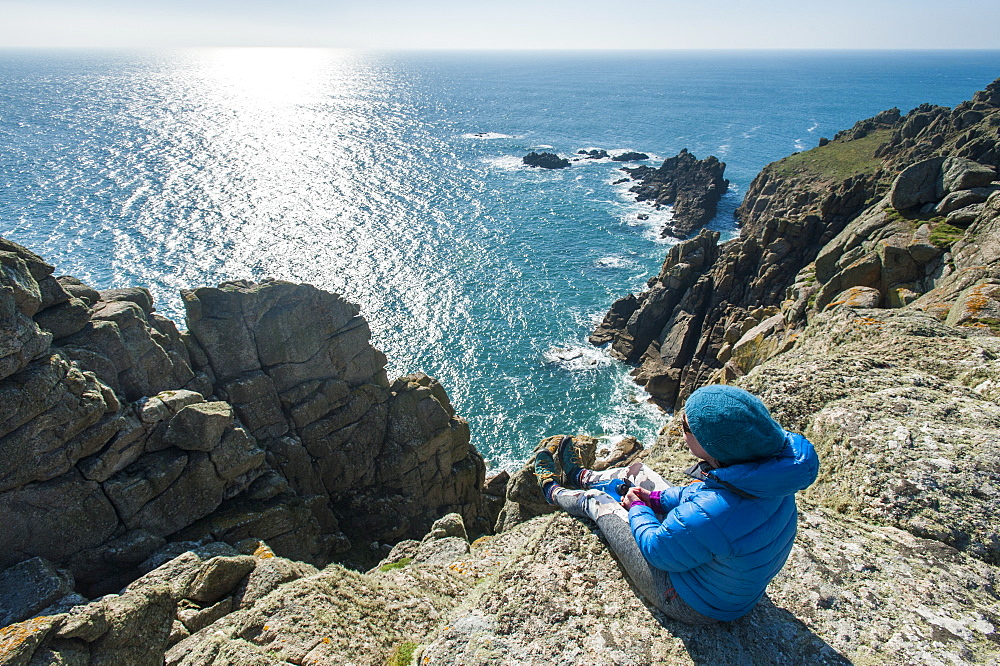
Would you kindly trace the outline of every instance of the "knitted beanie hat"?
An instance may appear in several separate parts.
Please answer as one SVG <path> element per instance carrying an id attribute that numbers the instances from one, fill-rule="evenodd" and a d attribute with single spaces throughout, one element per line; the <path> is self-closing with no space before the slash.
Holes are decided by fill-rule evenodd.
<path id="1" fill-rule="evenodd" d="M 726 385 L 712 385 L 700 388 L 691 394 L 684 405 L 684 409 L 690 429 L 704 450 L 721 463 L 726 465 L 766 458 L 776 454 L 783 448 L 785 431 L 771 416 L 767 408 L 759 398 L 742 389 Z"/>

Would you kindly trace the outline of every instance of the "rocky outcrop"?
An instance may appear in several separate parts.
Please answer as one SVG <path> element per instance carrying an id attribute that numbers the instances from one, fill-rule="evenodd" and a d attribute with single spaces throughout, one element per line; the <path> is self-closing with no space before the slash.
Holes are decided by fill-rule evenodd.
<path id="1" fill-rule="evenodd" d="M 675 245 L 669 252 L 658 275 L 647 283 L 649 289 L 638 296 L 629 295 L 615 303 L 609 313 L 591 336 L 590 341 L 594 344 L 602 344 L 613 340 L 612 352 L 621 360 L 632 361 L 649 348 L 663 327 L 658 324 L 665 315 L 673 312 L 683 295 L 694 286 L 699 275 L 716 260 L 718 233 L 702 230 L 698 236 Z"/>
<path id="2" fill-rule="evenodd" d="M 839 305 L 816 317 L 802 333 L 793 349 L 766 362 L 743 379 L 742 386 L 761 395 L 772 406 L 776 418 L 788 427 L 805 433 L 816 446 L 825 465 L 819 482 L 806 493 L 810 500 L 833 511 L 875 524 L 892 526 L 993 565 L 1000 565 L 997 508 L 1000 503 L 1000 477 L 996 472 L 1000 458 L 992 443 L 1000 426 L 1000 394 L 996 382 L 1000 375 L 1000 339 L 977 328 L 949 326 L 933 316 L 913 309 L 856 309 Z"/>
<path id="3" fill-rule="evenodd" d="M 691 628 L 666 620 L 636 599 L 589 523 L 558 513 L 530 518 L 502 535 L 533 533 L 496 579 L 457 607 L 421 654 L 428 663 L 488 664 L 515 659 L 522 663 L 780 663 L 986 663 L 1000 655 L 994 639 L 1000 599 L 994 587 L 998 574 L 995 503 L 999 501 L 991 446 L 998 429 L 997 355 L 1000 340 L 966 328 L 946 326 L 928 314 L 904 310 L 856 310 L 841 305 L 821 315 L 799 336 L 793 349 L 764 362 L 739 382 L 764 397 L 779 421 L 813 440 L 823 462 L 820 480 L 800 496 L 799 533 L 787 565 L 769 587 L 765 600 L 748 616 L 724 626 Z M 665 430 L 645 461 L 674 483 L 686 483 L 681 471 L 691 460 L 676 443 L 682 434 L 675 420 Z"/>
<path id="4" fill-rule="evenodd" d="M 527 166 L 549 169 L 558 169 L 570 167 L 570 163 L 568 159 L 562 158 L 555 154 L 546 152 L 537 153 L 533 151 L 522 158 L 522 162 Z"/>
<path id="5" fill-rule="evenodd" d="M 630 151 L 625 152 L 611 157 L 612 161 L 620 162 L 641 161 L 649 159 L 649 155 L 640 152 Z"/>
<path id="6" fill-rule="evenodd" d="M 271 281 L 262 284 L 238 283 L 183 292 L 191 337 L 200 349 L 195 366 L 213 378 L 214 391 L 227 400 L 253 436 L 270 443 L 271 463 L 280 474 L 319 499 L 313 513 L 327 532 L 345 529 L 352 540 L 391 543 L 403 538 L 422 535 L 438 515 L 458 510 L 476 530 L 485 531 L 490 527 L 478 519 L 485 464 L 471 445 L 467 422 L 457 417 L 441 384 L 423 374 L 404 376 L 391 383 L 385 377 L 383 355 L 369 345 L 369 327 L 353 305 L 310 286 Z"/>
<path id="7" fill-rule="evenodd" d="M 605 149 L 579 149 L 576 154 L 582 156 L 573 160 L 578 161 L 584 159 L 606 159 L 610 158 L 611 161 L 620 162 L 624 162 L 641 161 L 649 159 L 649 155 L 640 152 L 632 151 L 628 151 L 615 155 L 610 155 Z M 627 178 L 622 182 L 627 182 Z"/>
<path id="8" fill-rule="evenodd" d="M 662 235 L 683 238 L 707 224 L 716 214 L 718 201 L 727 190 L 729 183 L 723 176 L 726 165 L 712 156 L 700 161 L 684 148 L 678 155 L 668 159 L 658 168 L 643 166 L 622 169 L 634 180 L 640 180 L 639 184 L 630 189 L 636 196 L 637 201 L 651 201 L 657 208 L 667 205 L 673 206 L 673 215 Z"/>
<path id="9" fill-rule="evenodd" d="M 823 463 L 817 483 L 799 495 L 799 532 L 787 563 L 754 611 L 732 623 L 692 628 L 667 619 L 637 596 L 591 523 L 554 511 L 540 498 L 529 462 L 510 479 L 500 533 L 470 542 L 462 518 L 454 513 L 436 522 L 422 540 L 401 541 L 378 566 L 363 574 L 334 564 L 321 571 L 277 557 L 261 543 L 247 542 L 240 552 L 227 545 L 172 544 L 143 564 L 147 573 L 119 593 L 90 603 L 67 594 L 66 574 L 39 560 L 21 565 L 52 606 L 0 631 L 0 655 L 14 663 L 126 656 L 138 664 L 330 663 L 518 664 L 718 664 L 990 663 L 1000 657 L 997 644 L 1000 568 L 1000 475 L 994 443 L 1000 431 L 1000 339 L 974 328 L 948 326 L 929 314 L 911 309 L 855 309 L 842 304 L 817 315 L 788 351 L 761 363 L 738 383 L 762 396 L 778 420 L 813 441 Z M 674 419 L 650 450 L 640 451 L 633 440 L 601 455 L 605 464 L 628 464 L 639 456 L 672 483 L 688 482 L 681 472 L 690 462 Z M 147 656 L 119 646 L 137 618 L 142 618 Z M 573 439 L 589 463 L 597 440 L 579 434 Z"/>
<path id="10" fill-rule="evenodd" d="M 950 212 L 959 208 L 966 198 L 971 203 L 982 203 L 987 197 L 989 192 L 976 193 L 976 188 L 989 188 L 997 173 L 992 168 L 961 157 L 943 157 L 939 156 L 918 162 L 904 169 L 896 178 L 888 194 L 889 205 L 900 212 L 920 205 L 933 203 L 938 204 L 925 212 Z M 972 196 L 962 194 L 967 191 L 971 191 Z M 949 194 L 948 202 L 942 201 Z"/>
<path id="11" fill-rule="evenodd" d="M 657 404 L 668 410 L 678 407 L 692 390 L 709 381 L 732 381 L 772 355 L 788 349 L 812 314 L 842 303 L 888 307 L 912 306 L 948 317 L 964 289 L 974 305 L 950 321 L 965 320 L 989 327 L 993 312 L 991 283 L 1000 279 L 996 268 L 975 268 L 993 260 L 975 248 L 993 246 L 989 234 L 995 224 L 996 169 L 1000 160 L 1000 109 L 993 102 L 996 83 L 985 91 L 952 109 L 924 105 L 903 116 L 895 108 L 857 124 L 824 145 L 768 165 L 754 181 L 737 213 L 741 226 L 740 237 L 710 251 L 715 258 L 691 274 L 674 290 L 663 290 L 669 260 L 646 292 L 618 300 L 590 340 L 596 344 L 611 342 L 613 354 L 637 366 L 633 374 Z"/>
<path id="12" fill-rule="evenodd" d="M 214 543 L 199 547 L 193 544 L 179 544 L 155 554 L 142 564 L 147 573 L 120 591 L 90 602 L 73 594 L 67 594 L 28 619 L 0 629 L 0 658 L 6 664 L 51 663 L 163 665 L 168 649 L 232 613 L 251 607 L 285 583 L 318 574 L 313 566 L 278 558 L 262 543 L 249 555 L 245 555 L 224 544 Z M 47 578 L 51 587 L 58 579 L 54 572 Z"/>
<path id="13" fill-rule="evenodd" d="M 467 423 L 456 415 L 441 384 L 421 373 L 388 381 L 384 356 L 369 345 L 369 328 L 355 306 L 310 286 L 274 281 L 229 284 L 184 293 L 189 331 L 184 333 L 155 311 L 149 291 L 140 288 L 96 291 L 71 278 L 52 278 L 53 268 L 25 248 L 0 239 L 0 307 L 6 312 L 0 342 L 0 448 L 6 463 L 0 475 L 0 534 L 6 544 L 0 568 L 41 557 L 72 575 L 77 591 L 92 596 L 114 591 L 138 575 L 140 563 L 168 542 L 209 540 L 234 544 L 263 537 L 281 555 L 322 565 L 336 557 L 362 563 L 379 559 L 398 540 L 422 536 L 436 517 L 454 510 L 478 533 L 488 532 L 492 524 L 481 497 L 486 465 L 471 444 Z"/>

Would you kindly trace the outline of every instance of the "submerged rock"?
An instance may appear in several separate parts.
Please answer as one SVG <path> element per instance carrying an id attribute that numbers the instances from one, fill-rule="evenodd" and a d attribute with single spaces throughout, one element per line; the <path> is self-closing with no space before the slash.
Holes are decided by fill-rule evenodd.
<path id="1" fill-rule="evenodd" d="M 612 157 L 611 159 L 618 162 L 641 161 L 649 159 L 649 155 L 640 152 L 628 151 Z"/>

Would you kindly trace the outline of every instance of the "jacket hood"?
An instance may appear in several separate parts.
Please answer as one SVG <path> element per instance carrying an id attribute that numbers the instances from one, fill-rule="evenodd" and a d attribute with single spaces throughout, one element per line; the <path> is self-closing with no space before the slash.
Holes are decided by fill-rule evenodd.
<path id="1" fill-rule="evenodd" d="M 819 459 L 812 444 L 802 435 L 785 431 L 784 447 L 775 455 L 766 459 L 736 464 L 723 468 L 712 470 L 705 483 L 713 485 L 713 478 L 730 485 L 757 498 L 788 496 L 811 485 L 817 477 L 819 469 Z"/>

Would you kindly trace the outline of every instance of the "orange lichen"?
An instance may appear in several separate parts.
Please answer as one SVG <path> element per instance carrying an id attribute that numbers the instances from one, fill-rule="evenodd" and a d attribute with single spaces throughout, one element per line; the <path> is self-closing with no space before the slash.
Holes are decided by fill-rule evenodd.
<path id="1" fill-rule="evenodd" d="M 972 312 L 976 313 L 987 307 L 989 305 L 990 299 L 979 293 L 973 293 L 968 296 L 965 301 L 965 307 Z"/>
<path id="2" fill-rule="evenodd" d="M 882 326 L 883 322 L 879 320 L 873 318 L 867 317 L 862 317 L 855 320 L 854 323 L 857 326 Z"/>
<path id="3" fill-rule="evenodd" d="M 40 632 L 49 630 L 52 625 L 51 619 L 45 616 L 40 616 L 0 629 L 0 661 L 6 662 L 8 657 L 13 657 L 17 649 L 22 646 L 25 642 Z"/>
<path id="4" fill-rule="evenodd" d="M 939 302 L 926 305 L 923 309 L 923 311 L 933 316 L 942 321 L 946 320 L 950 312 L 952 305 L 951 303 L 943 302 Z"/>

